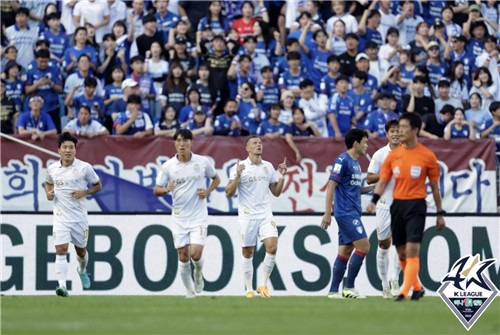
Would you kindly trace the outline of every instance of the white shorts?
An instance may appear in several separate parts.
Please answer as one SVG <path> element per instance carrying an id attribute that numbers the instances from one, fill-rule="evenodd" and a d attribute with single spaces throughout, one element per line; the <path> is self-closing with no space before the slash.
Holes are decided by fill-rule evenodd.
<path id="1" fill-rule="evenodd" d="M 239 230 L 241 238 L 242 247 L 256 246 L 257 242 L 257 237 L 262 241 L 267 238 L 272 237 L 278 237 L 277 224 L 272 215 L 267 217 L 262 219 L 239 219 Z"/>
<path id="2" fill-rule="evenodd" d="M 79 248 L 85 248 L 87 244 L 89 229 L 88 222 L 54 222 L 53 227 L 53 240 L 55 246 L 60 245 L 66 244 L 71 242 L 75 246 Z"/>
<path id="3" fill-rule="evenodd" d="M 379 241 L 385 240 L 391 237 L 392 236 L 391 227 L 391 216 L 390 211 L 389 209 L 385 209 L 377 208 L 376 211 L 376 223 L 377 237 Z"/>
<path id="4" fill-rule="evenodd" d="M 208 223 L 207 219 L 189 220 L 182 220 L 173 218 L 172 223 L 172 229 L 174 244 L 175 248 L 178 249 L 191 244 L 196 244 L 204 246 L 206 240 L 207 234 Z"/>

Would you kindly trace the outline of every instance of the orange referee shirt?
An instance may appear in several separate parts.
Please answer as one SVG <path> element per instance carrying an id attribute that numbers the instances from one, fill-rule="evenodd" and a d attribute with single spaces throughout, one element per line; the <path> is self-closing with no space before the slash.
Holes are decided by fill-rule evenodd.
<path id="1" fill-rule="evenodd" d="M 414 147 L 409 149 L 403 145 L 391 151 L 385 160 L 381 168 L 380 175 L 380 179 L 389 182 L 393 175 L 395 179 L 395 183 L 393 195 L 394 199 L 404 200 L 421 199 L 425 199 L 427 195 L 425 183 L 427 176 L 432 181 L 437 181 L 440 176 L 440 171 L 435 154 L 423 145 L 419 143 Z"/>

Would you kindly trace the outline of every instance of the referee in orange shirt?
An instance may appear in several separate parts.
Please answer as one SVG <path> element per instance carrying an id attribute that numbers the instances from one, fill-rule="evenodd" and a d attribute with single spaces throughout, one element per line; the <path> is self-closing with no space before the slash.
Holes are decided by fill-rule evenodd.
<path id="1" fill-rule="evenodd" d="M 426 213 L 426 178 L 429 178 L 431 188 L 437 211 L 437 220 L 436 227 L 439 232 L 445 227 L 445 223 L 438 183 L 440 172 L 435 154 L 423 145 L 418 142 L 417 137 L 422 125 L 421 117 L 415 113 L 404 113 L 399 120 L 399 132 L 400 140 L 404 145 L 394 150 L 388 155 L 381 168 L 379 181 L 375 188 L 373 197 L 367 209 L 371 213 L 375 213 L 376 203 L 384 192 L 392 176 L 395 178 L 395 183 L 393 196 L 394 200 L 390 208 L 393 243 L 396 247 L 402 268 L 404 272 L 404 281 L 399 295 L 395 301 L 402 301 L 406 299 L 410 290 L 413 289 L 411 300 L 419 300 L 425 292 L 418 278 L 420 264 L 419 253 L 425 225 Z"/>

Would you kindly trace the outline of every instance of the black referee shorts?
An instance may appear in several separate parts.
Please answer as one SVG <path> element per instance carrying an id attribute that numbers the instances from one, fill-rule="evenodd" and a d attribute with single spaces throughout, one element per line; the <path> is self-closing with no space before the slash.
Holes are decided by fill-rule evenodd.
<path id="1" fill-rule="evenodd" d="M 405 200 L 398 200 L 394 199 L 390 208 L 391 218 L 392 241 L 395 246 L 403 245 L 409 242 L 421 243 L 425 226 L 426 210 L 426 203 L 425 199 Z"/>

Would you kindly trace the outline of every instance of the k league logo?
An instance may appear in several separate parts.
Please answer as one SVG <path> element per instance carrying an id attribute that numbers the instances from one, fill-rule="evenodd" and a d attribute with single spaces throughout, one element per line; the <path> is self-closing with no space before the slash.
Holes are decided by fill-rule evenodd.
<path id="1" fill-rule="evenodd" d="M 477 253 L 475 256 L 468 255 L 456 261 L 449 273 L 445 275 L 441 282 L 442 284 L 438 290 L 439 294 L 444 301 L 466 329 L 469 330 L 493 301 L 499 291 L 492 282 L 486 276 L 485 270 L 490 266 L 496 263 L 496 259 L 488 259 L 481 261 L 480 257 Z"/>

